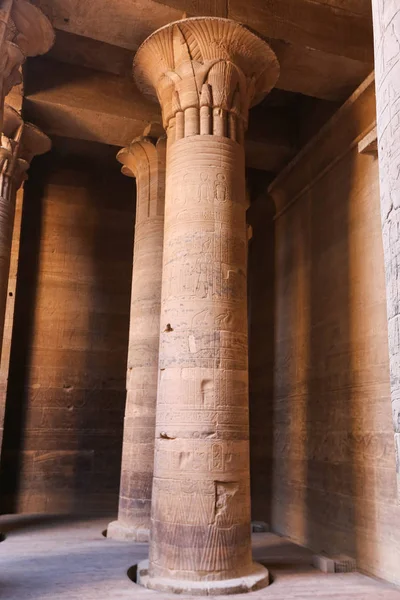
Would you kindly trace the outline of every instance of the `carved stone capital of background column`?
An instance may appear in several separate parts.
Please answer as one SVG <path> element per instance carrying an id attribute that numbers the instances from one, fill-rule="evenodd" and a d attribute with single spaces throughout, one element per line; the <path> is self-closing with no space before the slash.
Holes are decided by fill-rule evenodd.
<path id="1" fill-rule="evenodd" d="M 143 219 L 149 216 L 159 216 L 164 218 L 165 172 L 166 166 L 165 162 L 166 142 L 166 138 L 162 137 L 157 140 L 151 137 L 145 136 L 141 136 L 132 141 L 129 147 L 123 149 L 118 153 L 117 158 L 123 165 L 121 169 L 123 174 L 137 179 L 136 227 Z"/>
<path id="2" fill-rule="evenodd" d="M 160 29 L 142 44 L 134 60 L 134 75 L 138 86 L 146 95 L 159 100 L 162 109 L 163 123 L 170 137 L 176 140 L 198 134 L 213 134 L 242 142 L 247 125 L 249 108 L 259 102 L 274 86 L 279 76 L 279 65 L 275 55 L 266 43 L 239 23 L 221 18 L 192 18 L 176 22 Z"/>
<path id="3" fill-rule="evenodd" d="M 122 174 L 136 178 L 137 186 L 131 305 L 127 374 L 127 393 L 125 413 L 118 518 L 108 525 L 107 538 L 142 542 L 149 540 L 151 499 L 153 472 L 156 405 L 157 393 L 162 267 L 165 192 L 166 138 L 155 140 L 149 137 L 139 137 L 118 153 L 117 158 L 122 164 Z"/>
<path id="4" fill-rule="evenodd" d="M 55 37 L 54 29 L 42 11 L 27 0 L 5 0 L 0 10 L 0 62 L 1 108 L 5 97 L 15 85 L 21 83 L 20 67 L 27 57 L 46 53 L 54 43 Z"/>

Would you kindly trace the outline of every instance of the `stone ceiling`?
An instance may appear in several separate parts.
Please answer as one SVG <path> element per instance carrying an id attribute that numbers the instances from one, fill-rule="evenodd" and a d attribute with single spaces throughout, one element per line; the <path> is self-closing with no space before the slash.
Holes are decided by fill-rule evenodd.
<path id="1" fill-rule="evenodd" d="M 281 76 L 275 93 L 252 111 L 246 147 L 248 166 L 276 173 L 286 164 L 305 140 L 359 84 L 373 70 L 372 22 L 370 0 L 166 0 L 162 2 L 149 0 L 33 0 L 48 16 L 56 29 L 56 44 L 46 57 L 30 59 L 25 67 L 24 114 L 50 134 L 121 146 L 127 144 L 152 122 L 154 131 L 161 125 L 160 108 L 142 97 L 134 86 L 131 75 L 132 58 L 140 43 L 158 27 L 186 16 L 208 15 L 229 17 L 246 24 L 269 42 L 281 63 Z"/>

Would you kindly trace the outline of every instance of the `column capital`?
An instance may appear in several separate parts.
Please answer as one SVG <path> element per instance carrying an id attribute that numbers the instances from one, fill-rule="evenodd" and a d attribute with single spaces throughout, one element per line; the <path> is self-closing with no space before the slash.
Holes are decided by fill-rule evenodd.
<path id="1" fill-rule="evenodd" d="M 26 0 L 13 0 L 11 8 L 2 15 L 7 19 L 5 26 L 3 37 L 4 44 L 1 49 L 0 64 L 0 69 L 3 79 L 3 94 L 7 95 L 13 87 L 21 82 L 21 76 L 18 69 L 24 61 L 26 57 L 40 55 L 45 53 L 54 45 L 55 35 L 54 30 L 49 20 L 40 9 Z"/>
<path id="2" fill-rule="evenodd" d="M 117 155 L 117 160 L 122 164 L 121 171 L 124 175 L 135 178 L 138 177 L 143 168 L 148 168 L 157 157 L 159 151 L 165 152 L 166 138 L 162 136 L 158 139 L 148 136 L 139 136 L 132 141 L 130 145 L 121 149 Z"/>
<path id="3" fill-rule="evenodd" d="M 134 75 L 138 88 L 146 95 L 159 100 L 162 110 L 164 127 L 168 130 L 176 116 L 176 127 L 178 128 L 178 114 L 192 110 L 198 113 L 188 113 L 189 117 L 183 137 L 200 133 L 200 127 L 193 123 L 202 109 L 225 111 L 229 116 L 236 117 L 246 130 L 249 108 L 261 101 L 266 94 L 273 88 L 279 76 L 279 65 L 275 54 L 267 44 L 244 26 L 229 19 L 206 17 L 195 17 L 172 23 L 158 30 L 145 40 L 137 52 L 134 61 Z M 203 133 L 233 137 L 225 132 L 230 128 L 228 124 L 225 129 L 211 126 L 209 132 L 206 125 Z M 222 114 L 216 113 L 218 119 Z"/>
<path id="4" fill-rule="evenodd" d="M 14 179 L 18 190 L 24 180 L 27 178 L 26 173 L 34 156 L 43 154 L 50 150 L 51 146 L 51 139 L 46 135 L 37 127 L 30 123 L 25 123 L 19 113 L 5 103 L 4 112 L 3 133 L 1 137 L 0 158 L 0 171 L 2 175 Z"/>
<path id="5" fill-rule="evenodd" d="M 136 178 L 137 182 L 136 226 L 144 220 L 158 216 L 163 218 L 164 212 L 165 179 L 166 163 L 166 139 L 164 136 L 158 139 L 146 136 L 141 136 L 134 139 L 130 145 L 120 150 L 117 156 L 117 160 L 123 165 L 121 169 L 122 173 L 127 176 Z"/>
<path id="6" fill-rule="evenodd" d="M 53 45 L 55 40 L 55 32 L 49 20 L 39 8 L 27 0 L 14 0 L 10 15 L 9 28 L 12 37 L 11 41 L 16 44 L 26 56 L 34 56 L 43 54 L 49 51 Z"/>

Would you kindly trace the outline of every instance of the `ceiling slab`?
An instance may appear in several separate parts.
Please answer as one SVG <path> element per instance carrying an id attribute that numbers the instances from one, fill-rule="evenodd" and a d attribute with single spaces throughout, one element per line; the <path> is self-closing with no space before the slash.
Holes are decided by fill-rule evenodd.
<path id="1" fill-rule="evenodd" d="M 130 64 L 137 49 L 147 36 L 161 26 L 187 16 L 200 15 L 228 16 L 244 23 L 266 38 L 276 53 L 281 65 L 281 78 L 278 86 L 285 90 L 330 100 L 345 100 L 373 68 L 372 18 L 367 8 L 369 0 L 228 0 L 146 0 L 51 0 L 33 0 L 47 15 L 58 30 L 58 38 L 50 56 L 59 60 L 124 75 L 130 72 Z"/>
<path id="2" fill-rule="evenodd" d="M 372 65 L 367 64 L 335 55 L 324 53 L 310 49 L 302 49 L 285 42 L 273 40 L 271 45 L 276 53 L 281 66 L 281 75 L 277 87 L 284 90 L 311 96 L 325 100 L 344 101 L 372 70 Z M 132 51 L 100 41 L 58 30 L 55 45 L 46 56 L 53 59 L 75 65 L 87 67 L 131 78 L 133 55 Z"/>
<path id="3" fill-rule="evenodd" d="M 158 104 L 149 102 L 136 87 L 132 77 L 122 77 L 109 73 L 74 65 L 66 64 L 40 57 L 30 60 L 25 71 L 25 97 L 34 100 L 42 100 L 53 103 L 66 104 L 77 109 L 86 108 L 102 113 L 117 114 L 122 118 L 135 119 L 149 123 L 161 123 L 161 113 Z"/>
<path id="4" fill-rule="evenodd" d="M 166 5 L 172 8 L 175 8 L 187 14 L 187 16 L 199 16 L 197 15 L 205 16 L 228 17 L 228 10 L 229 0 L 154 0 L 159 4 Z"/>
<path id="5" fill-rule="evenodd" d="M 276 54 L 280 64 L 281 72 L 277 87 L 283 90 L 299 93 L 321 99 L 333 101 L 345 101 L 373 69 L 373 64 L 365 63 L 340 56 L 326 53 L 311 49 L 301 49 L 286 42 L 273 40 L 271 45 Z"/>
<path id="6" fill-rule="evenodd" d="M 82 66 L 119 75 L 127 76 L 131 77 L 132 71 L 133 52 L 127 49 L 79 35 L 66 32 L 57 29 L 55 43 L 45 57 L 63 62 Z"/>
<path id="7" fill-rule="evenodd" d="M 283 40 L 299 46 L 350 58 L 364 62 L 373 62 L 373 40 L 372 21 L 335 7 L 330 4 L 306 0 L 229 0 L 229 17 L 249 26 L 262 35 L 269 38 Z"/>
<path id="8" fill-rule="evenodd" d="M 183 17 L 185 11 L 149 0 L 34 0 L 34 4 L 41 8 L 55 28 L 101 41 L 135 51 L 146 37 L 160 27 Z"/>
<path id="9" fill-rule="evenodd" d="M 56 61 L 42 58 L 34 58 L 27 65 L 25 81 L 24 118 L 33 122 L 49 135 L 61 136 L 120 146 L 128 145 L 135 137 L 142 135 L 146 127 L 151 124 L 154 135 L 162 135 L 160 106 L 145 99 L 135 87 L 131 78 L 123 78 L 113 74 L 60 63 Z M 248 166 L 269 171 L 277 172 L 296 154 L 297 148 L 293 140 L 295 128 L 291 126 L 292 121 L 290 112 L 279 106 L 270 108 L 261 116 L 257 108 L 250 113 L 249 129 L 246 145 L 246 158 Z"/>
<path id="10" fill-rule="evenodd" d="M 309 48 L 370 63 L 373 61 L 372 21 L 370 11 L 363 14 L 366 10 L 364 0 L 324 0 L 228 0 L 184 0 L 84 0 L 33 0 L 43 10 L 57 29 L 91 38 L 135 51 L 148 35 L 163 25 L 187 16 L 205 15 L 226 16 L 249 26 L 262 35 L 272 39 L 283 40 L 303 48 Z"/>
<path id="11" fill-rule="evenodd" d="M 321 4 L 325 4 L 338 9 L 342 10 L 347 13 L 351 13 L 368 19 L 372 19 L 372 5 L 371 0 L 314 0 L 314 2 Z"/>

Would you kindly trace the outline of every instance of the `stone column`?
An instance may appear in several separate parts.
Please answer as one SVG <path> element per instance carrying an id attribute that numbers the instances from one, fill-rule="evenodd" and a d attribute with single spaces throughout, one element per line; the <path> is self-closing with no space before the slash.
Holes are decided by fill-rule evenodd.
<path id="1" fill-rule="evenodd" d="M 31 123 L 24 123 L 20 115 L 6 104 L 4 108 L 3 133 L 1 137 L 0 154 L 0 349 L 2 347 L 10 265 L 12 238 L 17 191 L 26 177 L 26 170 L 28 169 L 33 156 L 47 152 L 51 146 L 50 139 Z M 0 449 L 2 439 L 5 405 L 0 407 Z"/>
<path id="2" fill-rule="evenodd" d="M 136 177 L 137 189 L 131 304 L 127 377 L 127 393 L 125 414 L 118 519 L 110 524 L 107 531 L 107 537 L 141 542 L 149 540 L 152 480 L 153 476 L 155 423 L 158 371 L 160 312 L 165 189 L 166 145 L 165 137 L 156 142 L 151 137 L 139 137 L 130 146 L 120 151 L 117 158 L 123 164 L 122 171 L 125 175 Z"/>
<path id="3" fill-rule="evenodd" d="M 376 92 L 377 108 L 377 124 L 380 174 L 381 211 L 386 280 L 391 390 L 392 410 L 395 438 L 398 493 L 400 499 L 400 5 L 398 0 L 373 0 Z"/>
<path id="4" fill-rule="evenodd" d="M 250 106 L 260 101 L 276 83 L 279 71 L 277 60 L 268 45 L 244 27 L 230 20 L 214 18 L 183 19 L 158 30 L 143 43 L 135 56 L 134 73 L 137 84 L 144 93 L 159 99 L 168 136 L 159 367 L 150 551 L 149 564 L 139 565 L 139 580 L 144 585 L 157 590 L 203 594 L 243 592 L 268 584 L 268 570 L 252 562 L 250 532 L 248 386 L 246 280 L 246 205 L 243 138 Z"/>
<path id="5" fill-rule="evenodd" d="M 2 130 L 4 99 L 14 85 L 18 85 L 22 80 L 20 68 L 26 57 L 44 54 L 50 49 L 54 42 L 54 31 L 49 21 L 42 11 L 27 0 L 3 0 L 0 9 L 0 132 Z"/>

